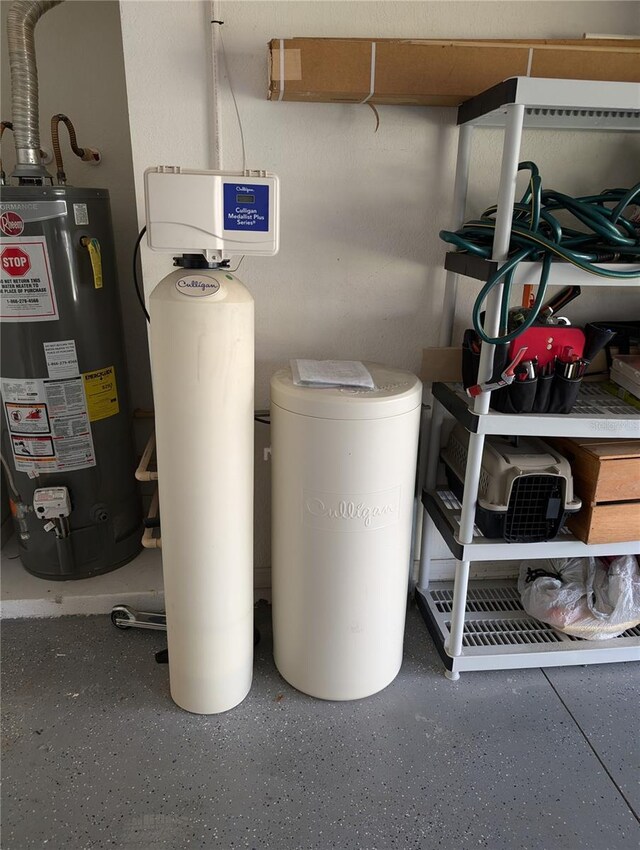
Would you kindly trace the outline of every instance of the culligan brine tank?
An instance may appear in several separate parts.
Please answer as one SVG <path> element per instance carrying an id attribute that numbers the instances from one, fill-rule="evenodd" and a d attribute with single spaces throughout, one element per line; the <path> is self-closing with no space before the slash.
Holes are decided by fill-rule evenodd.
<path id="1" fill-rule="evenodd" d="M 271 380 L 272 476 L 272 570 L 274 658 L 281 675 L 298 690 L 323 699 L 346 700 L 368 696 L 388 686 L 401 667 L 410 560 L 413 509 L 422 383 L 411 373 L 367 363 L 377 390 L 296 387 L 289 369 L 277 372 Z"/>

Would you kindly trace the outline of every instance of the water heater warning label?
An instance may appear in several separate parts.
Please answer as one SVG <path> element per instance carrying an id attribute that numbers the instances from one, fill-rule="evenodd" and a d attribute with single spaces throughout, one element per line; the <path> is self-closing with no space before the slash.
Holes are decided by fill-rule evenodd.
<path id="1" fill-rule="evenodd" d="M 10 431 L 15 431 L 23 434 L 32 433 L 48 433 L 50 430 L 50 424 L 47 409 L 47 405 L 39 402 L 26 404 L 27 403 L 6 402 L 5 406 Z"/>
<path id="2" fill-rule="evenodd" d="M 82 376 L 65 379 L 37 379 L 1 378 L 2 396 L 16 470 L 27 473 L 34 471 L 38 473 L 76 470 L 96 466 L 95 455 Z"/>
<path id="3" fill-rule="evenodd" d="M 9 239 L 2 239 L 2 248 L 0 252 L 0 317 L 7 322 L 33 322 L 57 320 L 59 317 L 52 280 L 47 244 L 44 236 L 37 237 L 13 237 Z"/>
<path id="4" fill-rule="evenodd" d="M 16 436 L 12 435 L 11 440 L 13 452 L 16 459 L 16 468 L 19 469 L 18 462 L 21 459 L 27 463 L 28 469 L 33 468 L 33 463 L 31 462 L 34 458 L 38 460 L 46 459 L 48 461 L 54 459 L 55 453 L 53 446 L 53 441 L 51 437 L 36 437 Z"/>

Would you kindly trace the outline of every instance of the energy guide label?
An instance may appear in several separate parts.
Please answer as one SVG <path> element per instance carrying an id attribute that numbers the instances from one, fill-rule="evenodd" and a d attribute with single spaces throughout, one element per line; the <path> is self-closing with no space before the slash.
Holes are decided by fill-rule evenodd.
<path id="1" fill-rule="evenodd" d="M 119 414 L 119 406 L 115 370 L 112 365 L 96 371 L 83 373 L 84 388 L 90 422 L 97 421 Z"/>
<path id="2" fill-rule="evenodd" d="M 22 472 L 39 472 L 71 471 L 95 466 L 96 462 L 82 376 L 64 379 L 37 379 L 1 378 L 2 396 L 16 469 Z"/>

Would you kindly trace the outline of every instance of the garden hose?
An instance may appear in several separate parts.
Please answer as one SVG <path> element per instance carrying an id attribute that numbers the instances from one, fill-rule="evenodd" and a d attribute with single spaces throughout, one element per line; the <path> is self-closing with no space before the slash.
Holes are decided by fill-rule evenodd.
<path id="1" fill-rule="evenodd" d="M 640 182 L 631 188 L 608 189 L 599 194 L 575 198 L 553 190 L 544 190 L 538 169 L 534 162 L 526 161 L 519 164 L 518 169 L 530 171 L 529 183 L 520 201 L 514 204 L 510 245 L 507 260 L 487 281 L 479 293 L 473 308 L 473 325 L 480 338 L 491 345 L 510 342 L 534 324 L 545 298 L 552 259 L 559 258 L 589 273 L 605 278 L 625 280 L 640 277 L 640 267 L 632 269 L 601 268 L 597 263 L 640 263 L 640 219 L 624 216 L 631 206 L 640 204 Z M 497 209 L 495 205 L 486 209 L 478 220 L 469 221 L 456 231 L 440 230 L 440 238 L 462 251 L 487 259 L 491 258 Z M 541 263 L 541 272 L 535 301 L 524 322 L 512 330 L 508 331 L 508 315 L 512 282 L 517 265 L 524 260 Z M 487 296 L 499 283 L 503 283 L 500 317 L 499 337 L 489 337 L 482 326 L 481 311 Z M 562 225 L 557 217 L 558 213 L 572 216 L 584 229 L 576 229 Z"/>

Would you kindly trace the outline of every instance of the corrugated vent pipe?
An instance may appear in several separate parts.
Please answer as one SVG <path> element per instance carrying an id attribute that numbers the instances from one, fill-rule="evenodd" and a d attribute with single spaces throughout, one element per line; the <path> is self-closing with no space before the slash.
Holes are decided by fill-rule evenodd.
<path id="1" fill-rule="evenodd" d="M 63 0 L 19 0 L 11 5 L 7 19 L 7 31 L 12 93 L 12 115 L 13 129 L 16 148 L 16 167 L 12 176 L 18 178 L 51 178 L 40 159 L 39 110 L 38 105 L 38 83 L 34 37 L 35 26 L 42 15 L 58 4 Z"/>

